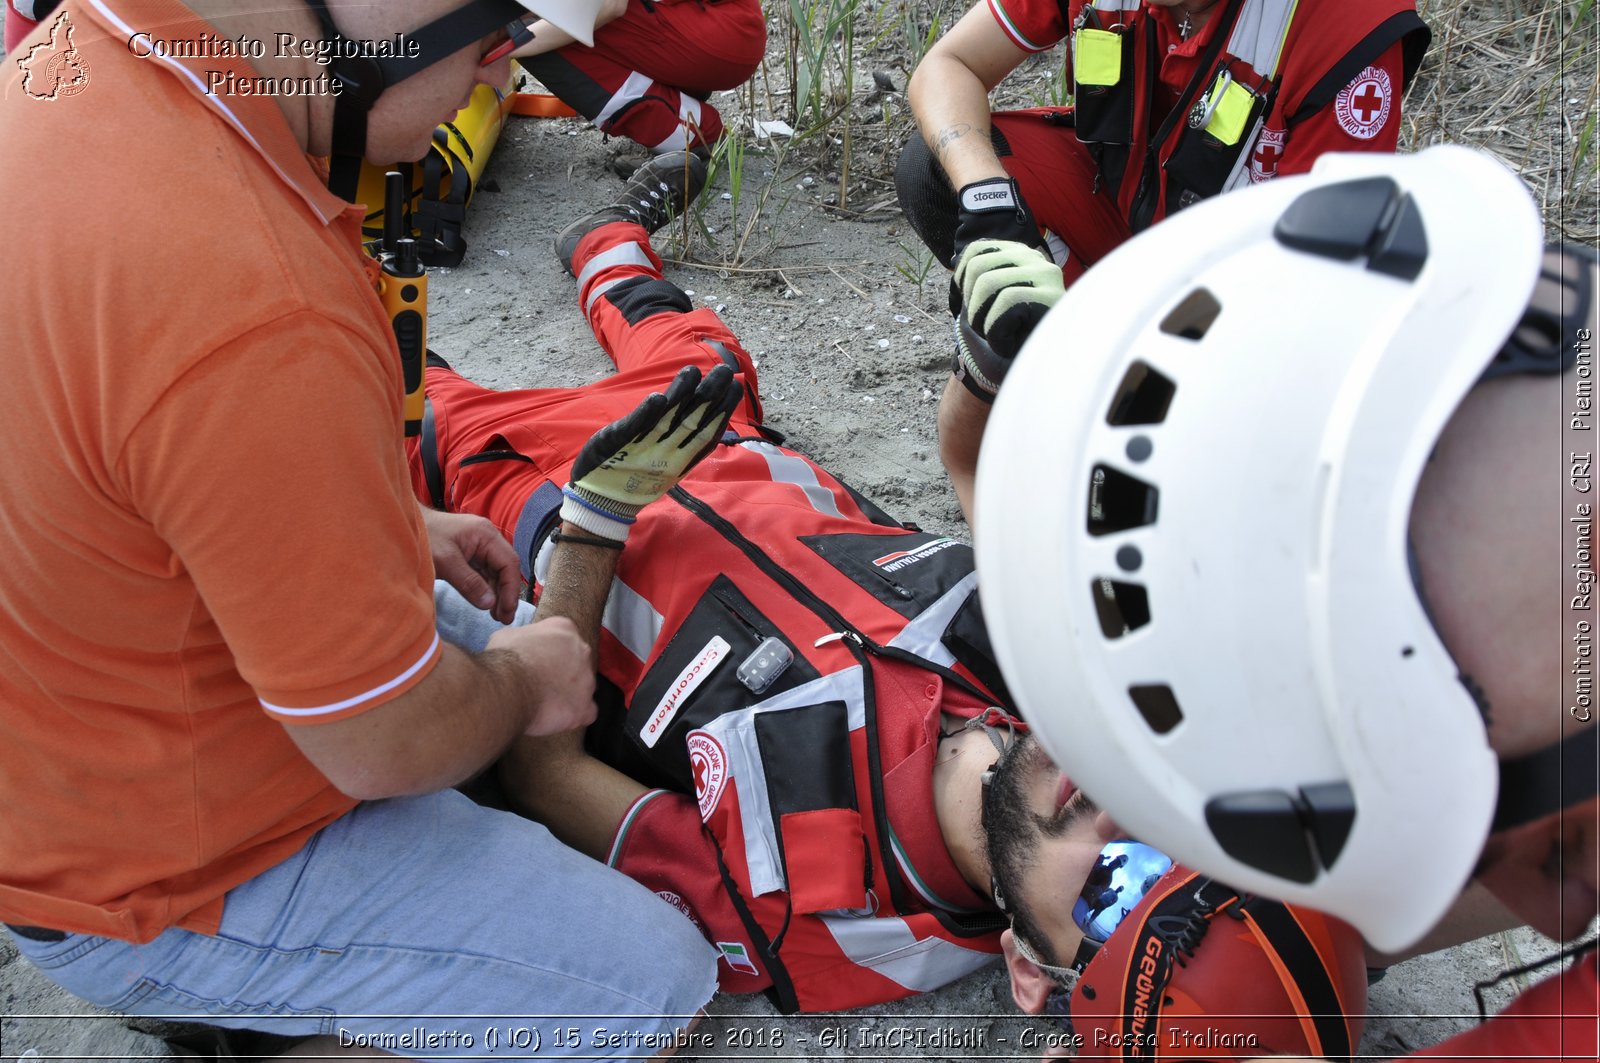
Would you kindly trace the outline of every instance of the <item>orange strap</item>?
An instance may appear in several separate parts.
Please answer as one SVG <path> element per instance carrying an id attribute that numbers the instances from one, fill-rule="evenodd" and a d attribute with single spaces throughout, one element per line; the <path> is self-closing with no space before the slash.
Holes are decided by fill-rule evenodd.
<path id="1" fill-rule="evenodd" d="M 518 92 L 513 94 L 510 99 L 510 112 L 516 115 L 545 118 L 577 116 L 577 112 L 553 95 L 544 93 Z"/>

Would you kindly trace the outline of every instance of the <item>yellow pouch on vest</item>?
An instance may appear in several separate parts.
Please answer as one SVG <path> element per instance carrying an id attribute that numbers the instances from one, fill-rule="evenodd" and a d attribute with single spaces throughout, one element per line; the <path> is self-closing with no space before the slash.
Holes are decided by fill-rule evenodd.
<path id="1" fill-rule="evenodd" d="M 1076 31 L 1073 36 L 1073 73 L 1077 85 L 1103 87 L 1119 83 L 1121 71 L 1122 41 L 1120 33 L 1085 27 Z"/>
<path id="2" fill-rule="evenodd" d="M 1204 128 L 1206 132 L 1224 145 L 1231 146 L 1238 144 L 1248 127 L 1256 97 L 1236 81 L 1228 79 L 1220 87 L 1220 99 L 1218 95 L 1219 88 L 1214 86 L 1205 106 L 1211 110 L 1211 115 Z"/>

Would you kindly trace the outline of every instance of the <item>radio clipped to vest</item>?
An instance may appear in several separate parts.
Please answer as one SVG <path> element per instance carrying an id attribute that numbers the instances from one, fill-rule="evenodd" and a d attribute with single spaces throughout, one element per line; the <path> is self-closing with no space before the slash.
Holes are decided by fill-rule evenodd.
<path id="1" fill-rule="evenodd" d="M 404 387 L 404 434 L 408 437 L 420 435 L 424 410 L 424 362 L 426 351 L 428 278 L 415 239 L 406 234 L 405 210 L 406 184 L 404 175 L 396 170 L 385 174 L 385 222 L 381 241 L 371 249 L 380 264 L 378 292 L 394 333 L 399 351 Z"/>

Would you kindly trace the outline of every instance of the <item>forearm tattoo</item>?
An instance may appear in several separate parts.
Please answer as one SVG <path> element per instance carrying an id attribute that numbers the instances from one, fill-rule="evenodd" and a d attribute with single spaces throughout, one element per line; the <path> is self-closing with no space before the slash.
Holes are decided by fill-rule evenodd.
<path id="1" fill-rule="evenodd" d="M 935 138 L 932 147 L 936 156 L 942 160 L 948 146 L 971 131 L 973 127 L 967 123 L 960 123 L 942 129 Z"/>

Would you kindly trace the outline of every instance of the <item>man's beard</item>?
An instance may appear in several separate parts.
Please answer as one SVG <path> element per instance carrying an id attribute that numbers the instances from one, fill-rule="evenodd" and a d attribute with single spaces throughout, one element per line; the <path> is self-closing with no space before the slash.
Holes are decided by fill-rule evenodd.
<path id="1" fill-rule="evenodd" d="M 1041 774 L 1052 774 L 1057 769 L 1030 735 L 1020 734 L 992 769 L 992 776 L 985 790 L 982 821 L 985 833 L 985 848 L 993 884 L 1013 916 L 1014 928 L 1036 948 L 1045 947 L 1022 903 L 1022 888 L 1041 838 L 1060 836 L 1085 817 L 1098 813 L 1098 807 L 1084 794 L 1077 792 L 1058 810 L 1048 817 L 1037 814 L 1028 800 Z"/>

